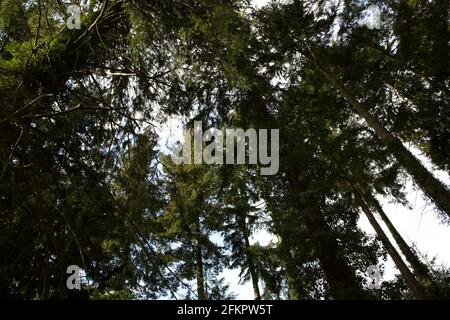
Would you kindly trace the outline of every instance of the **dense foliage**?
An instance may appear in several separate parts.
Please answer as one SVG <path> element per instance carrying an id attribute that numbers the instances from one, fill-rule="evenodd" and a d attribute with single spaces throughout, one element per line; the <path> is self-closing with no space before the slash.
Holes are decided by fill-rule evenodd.
<path id="1" fill-rule="evenodd" d="M 378 202 L 383 196 L 407 206 L 402 181 L 408 175 L 435 205 L 437 217 L 446 225 L 450 220 L 450 191 L 405 147 L 408 143 L 424 153 L 437 169 L 448 170 L 450 141 L 449 72 L 449 2 L 444 0 L 352 1 L 296 0 L 271 2 L 256 10 L 248 0 L 193 0 L 101 0 L 82 1 L 81 29 L 67 28 L 67 4 L 52 0 L 0 0 L 0 297 L 10 299 L 50 299 L 73 298 L 110 299 L 230 299 L 235 297 L 221 271 L 239 267 L 241 282 L 251 281 L 256 299 L 385 299 L 450 297 L 449 271 L 426 260 L 405 242 Z M 170 117 L 182 117 L 190 129 L 194 120 L 202 121 L 203 127 L 280 129 L 280 169 L 276 175 L 261 175 L 258 165 L 175 164 L 158 141 L 158 128 Z M 383 282 L 380 289 L 372 289 L 364 274 L 370 265 L 381 267 L 389 254 L 400 273 L 396 280 Z M 66 267 L 79 264 L 83 271 L 83 291 L 74 293 L 66 288 Z M 375 29 L 363 22 L 369 9 L 377 6 L 381 19 Z M 274 240 L 264 247 L 250 240 L 261 229 L 273 235 Z M 359 215 L 365 214 L 376 232 L 376 238 L 358 228 Z M 379 225 L 385 223 L 397 246 Z"/>

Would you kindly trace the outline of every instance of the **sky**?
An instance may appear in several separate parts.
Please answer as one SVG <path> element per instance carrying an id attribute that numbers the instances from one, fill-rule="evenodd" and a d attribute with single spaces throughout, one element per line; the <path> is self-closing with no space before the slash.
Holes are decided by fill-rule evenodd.
<path id="1" fill-rule="evenodd" d="M 378 197 L 386 214 L 408 244 L 415 247 L 419 254 L 432 258 L 436 258 L 436 262 L 450 267 L 450 233 L 447 226 L 440 223 L 436 210 L 429 200 L 426 200 L 421 190 L 414 186 L 411 180 L 407 178 L 404 182 L 404 189 L 411 208 L 391 202 L 390 199 Z M 182 117 L 173 117 L 161 124 L 157 130 L 159 137 L 159 145 L 162 150 L 168 152 L 167 146 L 173 145 L 178 141 L 182 141 L 183 133 Z M 237 299 L 254 299 L 251 283 L 239 284 L 239 269 L 227 269 L 221 275 L 230 286 L 230 290 L 235 294 Z M 450 187 L 450 178 L 448 173 L 434 169 L 427 158 L 417 149 L 407 146 L 422 162 L 428 169 L 446 185 Z M 250 238 L 252 244 L 259 242 L 262 245 L 266 245 L 272 241 L 276 241 L 274 236 L 265 231 L 260 231 Z M 399 273 L 390 257 L 387 258 L 383 280 L 391 280 Z M 358 225 L 361 229 L 370 234 L 376 234 L 365 216 L 361 214 Z M 253 6 L 262 7 L 268 0 L 253 0 Z M 378 217 L 378 222 L 390 237 L 392 243 L 397 246 L 386 227 Z"/>

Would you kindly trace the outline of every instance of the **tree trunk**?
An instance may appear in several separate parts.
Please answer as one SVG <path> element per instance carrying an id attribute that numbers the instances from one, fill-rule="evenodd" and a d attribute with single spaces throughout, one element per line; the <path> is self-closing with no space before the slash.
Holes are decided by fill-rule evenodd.
<path id="1" fill-rule="evenodd" d="M 367 204 L 374 206 L 383 221 L 386 225 L 400 249 L 403 254 L 406 258 L 415 272 L 418 276 L 426 290 L 427 296 L 431 298 L 435 298 L 441 296 L 440 291 L 438 287 L 433 280 L 431 274 L 426 266 L 417 256 L 399 233 L 386 214 L 383 209 L 381 205 L 375 197 L 372 194 L 368 193 L 364 196 L 368 198 Z"/>
<path id="2" fill-rule="evenodd" d="M 195 248 L 196 270 L 197 290 L 197 294 L 198 300 L 206 300 L 205 286 L 204 281 L 203 258 L 202 251 L 201 236 L 200 223 L 201 222 L 197 221 L 195 233 Z"/>
<path id="3" fill-rule="evenodd" d="M 197 240 L 195 242 L 196 265 L 196 270 L 197 288 L 197 292 L 198 300 L 206 300 L 204 285 L 204 284 L 203 261 L 201 243 Z"/>
<path id="4" fill-rule="evenodd" d="M 336 299 L 359 299 L 367 297 L 356 277 L 355 271 L 348 265 L 343 256 L 338 253 L 342 252 L 331 229 L 319 214 L 306 218 L 306 226 L 310 233 L 317 236 L 316 242 L 318 243 L 317 248 L 316 248 L 319 260 L 328 281 L 332 295 Z"/>
<path id="5" fill-rule="evenodd" d="M 283 260 L 284 260 L 284 272 L 288 288 L 288 300 L 301 300 L 304 295 L 304 290 L 302 284 L 297 278 L 295 268 L 295 264 L 289 252 L 285 252 Z"/>
<path id="6" fill-rule="evenodd" d="M 433 200 L 437 207 L 444 212 L 450 217 L 450 193 L 448 189 L 426 169 L 416 157 L 407 149 L 404 146 L 400 140 L 392 135 L 356 98 L 350 91 L 346 89 L 342 83 L 332 75 L 312 56 L 312 58 L 321 72 L 328 80 L 342 95 L 351 105 L 356 112 L 365 119 L 368 124 L 375 132 L 380 139 L 386 144 L 402 166 L 405 168 L 428 197 Z"/>
<path id="7" fill-rule="evenodd" d="M 418 282 L 405 263 L 384 232 L 381 227 L 376 220 L 374 216 L 366 204 L 359 195 L 355 194 L 356 201 L 363 211 L 367 217 L 372 226 L 375 230 L 378 236 L 399 270 L 408 287 L 410 288 L 414 295 L 418 299 L 424 299 L 426 295 L 425 294 L 423 289 Z"/>
<path id="8" fill-rule="evenodd" d="M 261 300 L 261 297 L 258 282 L 258 278 L 254 262 L 253 257 L 250 251 L 250 246 L 247 226 L 246 224 L 245 217 L 242 217 L 239 224 L 243 235 L 245 245 L 245 249 L 248 266 L 251 277 L 252 284 L 255 298 L 255 300 Z"/>
<path id="9" fill-rule="evenodd" d="M 349 266 L 340 252 L 342 252 L 332 230 L 321 215 L 321 211 L 305 217 L 305 226 L 311 236 L 315 237 L 317 255 L 330 287 L 331 294 L 336 299 L 355 299 L 368 298 L 368 294 L 363 289 L 357 279 L 355 271 Z M 298 195 L 301 190 L 297 177 L 298 175 L 291 171 L 290 174 L 291 189 L 294 195 Z M 301 209 L 297 202 L 292 205 L 301 213 Z"/>

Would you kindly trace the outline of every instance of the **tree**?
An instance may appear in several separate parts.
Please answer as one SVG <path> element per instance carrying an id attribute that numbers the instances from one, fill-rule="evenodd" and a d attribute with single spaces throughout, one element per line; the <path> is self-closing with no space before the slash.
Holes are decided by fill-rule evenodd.
<path id="1" fill-rule="evenodd" d="M 304 63 L 305 59 L 309 60 L 325 78 L 339 93 L 357 114 L 361 116 L 373 130 L 378 137 L 388 146 L 399 162 L 408 172 L 422 189 L 434 202 L 439 209 L 448 215 L 450 214 L 449 192 L 447 188 L 426 169 L 421 163 L 403 144 L 400 140 L 396 137 L 371 113 L 370 109 L 360 102 L 365 99 L 357 97 L 352 88 L 360 89 L 358 85 L 358 79 L 354 79 L 351 86 L 334 74 L 349 73 L 345 69 L 341 71 L 342 66 L 333 64 L 336 60 L 333 54 L 334 46 L 329 47 L 329 36 L 318 40 L 316 35 L 323 32 L 329 35 L 337 12 L 332 10 L 328 15 L 324 12 L 326 19 L 317 24 L 312 21 L 314 15 L 308 10 L 306 1 L 295 1 L 289 4 L 269 7 L 257 15 L 264 26 L 261 35 L 267 38 L 266 42 L 272 42 L 274 47 L 277 48 L 279 56 L 294 60 L 296 55 L 300 54 L 299 63 Z M 298 23 L 300 17 L 302 17 L 302 23 Z M 282 64 L 281 60 L 276 63 Z M 344 68 L 348 69 L 347 63 Z"/>
<path id="2" fill-rule="evenodd" d="M 89 10 L 82 13 L 80 30 L 66 28 L 66 7 L 57 0 L 24 1 L 3 0 L 0 7 L 0 263 L 0 296 L 7 298 L 44 299 L 73 298 L 113 299 L 134 298 L 230 299 L 234 297 L 219 273 L 225 268 L 240 268 L 242 281 L 251 281 L 255 298 L 334 299 L 445 298 L 448 294 L 445 268 L 430 264 L 405 242 L 377 200 L 381 196 L 407 205 L 400 178 L 407 172 L 438 207 L 445 221 L 450 213 L 448 189 L 403 145 L 409 143 L 423 151 L 439 169 L 448 169 L 449 112 L 448 103 L 448 1 L 344 1 L 327 5 L 321 0 L 274 2 L 260 9 L 251 9 L 249 1 L 119 0 L 90 1 Z M 174 115 L 185 117 L 187 124 L 201 120 L 205 127 L 280 129 L 280 170 L 276 176 L 260 176 L 259 165 L 176 165 L 157 142 L 158 121 Z M 395 280 L 383 283 L 380 290 L 369 289 L 363 276 L 369 266 L 381 266 L 389 253 L 402 273 Z M 66 290 L 66 267 L 74 263 L 83 269 L 83 289 L 78 295 Z M 369 5 L 377 5 L 383 14 L 379 29 L 370 29 L 360 21 Z M 276 239 L 266 246 L 251 243 L 252 234 L 264 228 Z M 376 230 L 377 238 L 363 233 L 357 225 L 362 210 Z M 377 221 L 377 212 L 405 257 L 407 265 Z"/>
<path id="3" fill-rule="evenodd" d="M 175 165 L 169 157 L 165 157 L 162 161 L 167 178 L 166 190 L 169 197 L 165 212 L 160 218 L 165 231 L 159 236 L 168 237 L 173 243 L 172 259 L 178 259 L 180 264 L 177 268 L 180 275 L 189 280 L 195 276 L 197 287 L 197 299 L 202 300 L 209 299 L 208 285 L 209 275 L 213 278 L 222 270 L 224 261 L 221 248 L 210 239 L 212 232 L 218 227 L 217 223 L 215 199 L 217 187 L 215 180 L 215 170 L 207 168 L 206 165 L 185 164 Z"/>
<path id="4" fill-rule="evenodd" d="M 227 174 L 227 178 L 223 184 L 226 187 L 220 192 L 223 193 L 221 201 L 223 208 L 224 222 L 222 227 L 224 235 L 225 245 L 231 249 L 231 268 L 240 267 L 241 271 L 241 276 L 246 281 L 251 280 L 254 294 L 255 300 L 261 300 L 261 293 L 259 283 L 261 271 L 259 270 L 261 263 L 264 258 L 261 254 L 259 247 L 250 244 L 250 237 L 261 216 L 261 209 L 257 207 L 260 199 L 254 183 L 250 183 L 254 179 L 244 166 L 244 168 L 233 169 L 231 175 Z M 259 207 L 263 204 L 259 202 Z"/>

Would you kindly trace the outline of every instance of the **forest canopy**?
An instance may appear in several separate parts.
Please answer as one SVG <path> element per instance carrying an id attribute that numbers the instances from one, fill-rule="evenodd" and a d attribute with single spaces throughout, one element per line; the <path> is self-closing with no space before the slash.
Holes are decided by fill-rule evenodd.
<path id="1" fill-rule="evenodd" d="M 425 257 L 403 238 L 382 205 L 383 197 L 407 207 L 404 180 L 409 178 L 435 208 L 431 213 L 447 228 L 450 221 L 450 189 L 422 161 L 427 158 L 433 168 L 448 173 L 450 162 L 449 2 L 444 0 L 305 0 L 271 1 L 258 8 L 245 0 L 95 0 L 67 3 L 57 0 L 0 0 L 0 299 L 232 299 L 236 296 L 222 271 L 238 268 L 240 283 L 251 283 L 255 299 L 436 299 L 450 298 L 450 270 Z M 169 153 L 174 146 L 161 146 L 161 127 L 172 118 L 180 118 L 189 135 L 197 121 L 206 129 L 277 130 L 279 163 L 275 174 L 262 174 L 261 162 L 205 163 L 175 163 Z M 382 275 L 387 257 L 393 260 L 398 274 L 394 280 L 372 282 L 365 272 L 376 269 Z M 66 268 L 74 265 L 82 268 L 81 290 L 68 290 Z M 262 229 L 274 238 L 265 246 L 251 240 Z M 357 223 L 362 215 L 368 219 L 376 235 L 363 231 Z M 419 159 L 413 149 L 424 155 Z"/>

